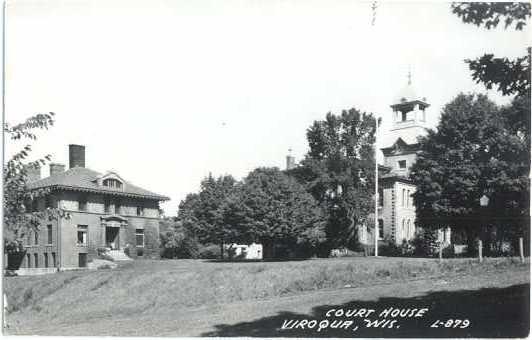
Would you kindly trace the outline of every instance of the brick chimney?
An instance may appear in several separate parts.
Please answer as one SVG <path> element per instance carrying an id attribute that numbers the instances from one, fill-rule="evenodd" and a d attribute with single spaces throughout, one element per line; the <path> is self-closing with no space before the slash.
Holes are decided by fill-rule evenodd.
<path id="1" fill-rule="evenodd" d="M 65 171 L 65 166 L 64 164 L 56 163 L 50 163 L 50 176 L 54 176 L 53 175 L 59 174 Z"/>
<path id="2" fill-rule="evenodd" d="M 41 169 L 39 165 L 35 166 L 27 166 L 26 168 L 27 178 L 27 183 L 34 182 L 41 179 Z"/>
<path id="3" fill-rule="evenodd" d="M 81 145 L 70 144 L 69 147 L 69 168 L 80 167 L 84 168 L 85 166 L 85 146 Z"/>

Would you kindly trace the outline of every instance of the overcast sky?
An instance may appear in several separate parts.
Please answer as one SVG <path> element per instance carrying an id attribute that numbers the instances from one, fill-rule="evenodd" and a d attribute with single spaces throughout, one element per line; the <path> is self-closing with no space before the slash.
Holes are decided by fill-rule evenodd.
<path id="1" fill-rule="evenodd" d="M 427 112 L 432 126 L 436 125 L 442 106 L 460 92 L 486 92 L 483 86 L 474 84 L 463 60 L 490 53 L 512 57 L 524 54 L 529 32 L 499 29 L 491 31 L 464 24 L 451 12 L 449 3 L 378 2 L 375 26 L 371 26 L 372 14 L 370 2 L 340 1 L 162 1 L 103 1 L 30 1 L 18 0 L 8 2 L 6 28 L 6 121 L 16 123 L 35 113 L 52 111 L 56 113 L 57 124 L 34 144 L 34 157 L 52 153 L 53 161 L 68 164 L 68 143 L 87 145 L 86 166 L 97 171 L 116 170 L 124 179 L 150 190 L 170 196 L 172 200 L 162 205 L 168 215 L 175 215 L 179 203 L 187 194 L 198 190 L 201 179 L 211 171 L 214 175 L 231 174 L 239 179 L 258 166 L 284 167 L 288 148 L 299 160 L 307 151 L 306 130 L 314 120 L 322 119 L 329 110 L 335 113 L 352 107 L 382 115 L 386 127 L 391 118 L 390 103 L 406 82 L 409 68 L 419 94 L 426 97 L 431 106 Z M 489 95 L 500 104 L 509 101 L 490 90 Z M 7 156 L 14 150 L 15 144 L 7 144 Z"/>

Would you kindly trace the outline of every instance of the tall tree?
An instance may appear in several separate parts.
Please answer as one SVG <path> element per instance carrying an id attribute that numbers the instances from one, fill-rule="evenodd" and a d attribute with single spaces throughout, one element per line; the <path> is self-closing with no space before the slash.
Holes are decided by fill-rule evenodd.
<path id="1" fill-rule="evenodd" d="M 165 258 L 197 258 L 199 254 L 199 244 L 195 237 L 190 235 L 190 231 L 183 227 L 183 225 L 181 221 L 174 217 L 175 218 L 166 218 L 161 221 L 161 231 L 160 235 L 162 252 L 161 251 L 161 256 Z"/>
<path id="2" fill-rule="evenodd" d="M 219 177 L 215 179 L 212 175 L 210 175 L 202 181 L 199 194 L 189 194 L 179 207 L 178 216 L 184 227 L 188 230 L 203 243 L 211 243 L 220 244 L 222 256 L 223 258 L 223 253 L 224 243 L 231 241 L 239 237 L 232 225 L 226 212 L 227 206 L 231 200 L 231 196 L 235 195 L 236 180 L 229 175 Z"/>
<path id="3" fill-rule="evenodd" d="M 374 154 L 375 130 L 375 121 L 372 115 L 353 108 L 344 111 L 339 115 L 327 114 L 324 121 L 315 121 L 307 131 L 307 137 L 310 150 L 299 166 L 289 172 L 301 182 L 304 183 L 315 198 L 326 210 L 328 220 L 326 228 L 327 239 L 330 247 L 341 246 L 355 247 L 358 243 L 357 236 L 357 228 L 367 223 L 373 208 L 374 186 L 375 181 L 374 172 L 375 161 Z"/>
<path id="4" fill-rule="evenodd" d="M 19 151 L 14 154 L 4 165 L 3 171 L 4 189 L 4 214 L 3 218 L 4 228 L 4 252 L 18 252 L 23 250 L 23 240 L 29 232 L 37 230 L 43 219 L 48 218 L 56 218 L 62 211 L 55 209 L 48 209 L 44 211 L 32 211 L 31 205 L 33 201 L 48 194 L 48 190 L 38 190 L 30 191 L 27 186 L 29 169 L 42 166 L 51 159 L 50 155 L 34 161 L 27 161 L 32 150 L 31 144 L 27 144 Z M 11 141 L 26 140 L 34 141 L 37 139 L 36 130 L 46 130 L 54 124 L 54 112 L 34 115 L 21 123 L 14 125 L 4 123 L 4 133 Z"/>
<path id="5" fill-rule="evenodd" d="M 461 94 L 444 107 L 437 131 L 430 130 L 427 136 L 420 138 L 420 150 L 416 163 L 412 166 L 411 177 L 417 188 L 414 198 L 418 223 L 425 228 L 436 228 L 451 226 L 456 230 L 463 230 L 467 232 L 470 244 L 481 231 L 479 222 L 482 215 L 479 204 L 479 198 L 484 195 L 488 195 L 490 199 L 490 214 L 485 224 L 497 226 L 500 231 L 509 230 L 522 230 L 523 224 L 528 217 L 529 193 L 529 146 L 524 138 L 511 123 L 511 114 L 505 115 L 501 113 L 521 104 L 515 103 L 507 108 L 500 109 L 484 95 L 469 95 Z"/>
<path id="6" fill-rule="evenodd" d="M 255 241 L 263 244 L 264 258 L 279 256 L 274 251 L 274 247 L 281 244 L 292 246 L 303 243 L 318 243 L 323 236 L 323 214 L 315 199 L 306 191 L 304 187 L 293 178 L 287 175 L 276 168 L 258 168 L 251 172 L 243 181 L 239 196 L 240 206 L 231 208 L 233 216 L 236 216 L 241 233 L 248 241 Z"/>

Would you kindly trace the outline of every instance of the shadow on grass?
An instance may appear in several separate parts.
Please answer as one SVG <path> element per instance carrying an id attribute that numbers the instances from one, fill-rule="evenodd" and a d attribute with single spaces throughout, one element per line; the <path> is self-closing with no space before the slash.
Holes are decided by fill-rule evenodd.
<path id="1" fill-rule="evenodd" d="M 503 288 L 488 288 L 479 290 L 447 291 L 432 292 L 426 295 L 410 298 L 382 298 L 377 301 L 352 301 L 343 305 L 337 306 L 326 305 L 314 307 L 310 314 L 301 314 L 289 312 L 281 312 L 276 315 L 252 321 L 231 325 L 223 324 L 215 326 L 216 330 L 212 332 L 202 334 L 202 336 L 231 337 L 243 336 L 258 337 L 424 337 L 518 337 L 522 338 L 527 336 L 529 332 L 529 317 L 530 309 L 529 304 L 530 284 L 524 284 Z M 361 318 L 328 318 L 324 315 L 331 309 L 355 309 L 364 308 L 376 310 L 376 314 L 388 307 L 401 308 L 430 308 L 423 318 L 396 318 L 399 328 L 368 328 Z M 318 327 L 301 329 L 280 329 L 286 320 L 305 320 L 321 321 L 326 319 L 330 321 L 337 320 L 354 320 L 353 325 L 349 329 L 329 328 L 317 332 Z M 437 320 L 445 322 L 451 319 L 469 320 L 470 324 L 467 328 L 447 328 L 441 323 L 438 328 L 430 326 Z M 355 325 L 359 326 L 357 330 L 353 331 Z"/>

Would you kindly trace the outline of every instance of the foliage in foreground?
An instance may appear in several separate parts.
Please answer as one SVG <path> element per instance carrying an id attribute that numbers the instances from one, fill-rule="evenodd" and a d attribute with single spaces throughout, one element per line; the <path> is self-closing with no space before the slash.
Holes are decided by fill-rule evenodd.
<path id="1" fill-rule="evenodd" d="M 476 82 L 485 84 L 489 90 L 494 86 L 504 95 L 511 95 L 516 94 L 520 96 L 530 96 L 530 74 L 531 70 L 530 65 L 530 59 L 531 47 L 527 49 L 527 54 L 512 60 L 505 57 L 496 57 L 492 54 L 486 54 L 474 60 L 468 59 L 466 62 L 472 72 L 472 77 Z M 464 23 L 473 24 L 480 27 L 483 26 L 488 30 L 497 28 L 503 22 L 505 30 L 513 25 L 515 30 L 523 30 L 530 20 L 531 14 L 531 5 L 527 2 L 458 2 L 452 4 L 452 12 L 460 18 Z"/>
<path id="2" fill-rule="evenodd" d="M 4 251 L 8 253 L 21 251 L 24 238 L 32 231 L 36 231 L 44 218 L 53 219 L 64 213 L 56 209 L 49 209 L 43 212 L 33 211 L 31 207 L 34 200 L 47 194 L 49 190 L 39 190 L 29 191 L 27 187 L 27 178 L 30 168 L 39 168 L 52 158 L 48 155 L 35 161 L 27 161 L 33 147 L 28 144 L 6 161 L 3 168 L 4 199 L 3 214 L 4 238 Z M 10 141 L 28 140 L 33 141 L 37 140 L 36 130 L 46 130 L 54 124 L 54 112 L 44 114 L 38 114 L 29 118 L 22 123 L 14 125 L 5 122 L 3 129 L 4 133 Z"/>

